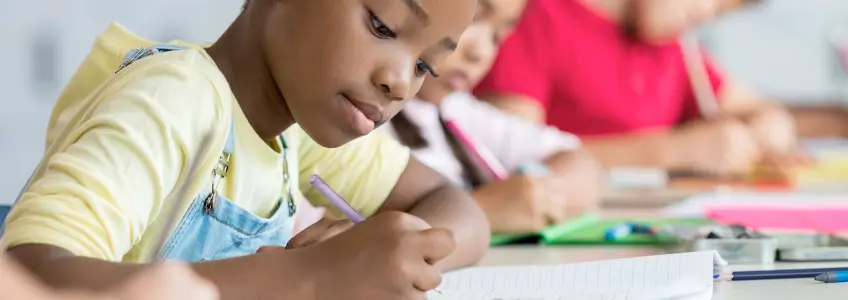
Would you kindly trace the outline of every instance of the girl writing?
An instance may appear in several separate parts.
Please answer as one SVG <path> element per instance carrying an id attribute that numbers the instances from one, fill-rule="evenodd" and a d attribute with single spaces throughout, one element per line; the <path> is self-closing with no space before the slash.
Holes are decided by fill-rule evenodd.
<path id="1" fill-rule="evenodd" d="M 439 283 L 441 271 L 471 264 L 480 258 L 488 243 L 488 223 L 469 195 L 410 156 L 407 149 L 382 134 L 370 132 L 398 112 L 427 76 L 433 76 L 472 18 L 476 1 L 398 0 L 252 0 L 219 40 L 208 48 L 182 43 L 153 46 L 113 30 L 102 36 L 56 104 L 49 126 L 47 152 L 7 219 L 1 243 L 10 255 L 52 287 L 107 290 L 143 269 L 152 258 L 188 261 L 197 273 L 214 283 L 224 299 L 418 299 Z M 361 214 L 374 217 L 339 234 L 296 249 L 280 249 L 254 254 L 261 246 L 285 245 L 291 237 L 291 225 L 301 196 L 318 206 L 327 206 L 327 201 L 307 183 L 311 174 L 319 174 Z"/>

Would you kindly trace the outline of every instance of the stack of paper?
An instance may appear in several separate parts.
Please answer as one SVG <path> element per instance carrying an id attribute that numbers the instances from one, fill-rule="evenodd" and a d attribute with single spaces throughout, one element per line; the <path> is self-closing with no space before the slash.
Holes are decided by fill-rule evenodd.
<path id="1" fill-rule="evenodd" d="M 447 274 L 437 292 L 429 292 L 428 300 L 592 300 L 596 299 L 623 300 L 661 300 L 668 299 L 703 300 L 711 299 L 712 293 L 715 253 L 710 251 L 688 253 L 559 265 L 539 266 L 483 267 L 465 269 Z"/>

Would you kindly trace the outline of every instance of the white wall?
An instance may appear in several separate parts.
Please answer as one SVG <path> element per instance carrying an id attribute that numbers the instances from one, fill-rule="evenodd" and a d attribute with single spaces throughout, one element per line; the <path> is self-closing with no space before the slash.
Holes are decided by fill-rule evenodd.
<path id="1" fill-rule="evenodd" d="M 764 92 L 778 97 L 793 98 L 821 99 L 840 96 L 848 100 L 848 77 L 839 62 L 834 46 L 839 39 L 848 46 L 848 0 L 771 0 L 730 15 L 707 27 L 703 32 L 704 41 L 715 57 L 722 62 L 727 72 Z"/>
<path id="2" fill-rule="evenodd" d="M 7 203 L 13 200 L 42 155 L 44 131 L 53 104 L 64 83 L 73 75 L 77 66 L 87 53 L 96 35 L 103 31 L 111 21 L 117 21 L 143 36 L 157 40 L 166 40 L 178 38 L 199 42 L 211 42 L 225 29 L 240 10 L 241 0 L 148 0 L 141 2 L 121 0 L 10 0 L 0 2 L 0 67 L 0 87 L 3 91 L 0 103 L 4 109 L 0 110 L 0 156 L 0 203 Z M 56 47 L 42 47 L 35 49 L 40 38 L 42 45 Z M 40 71 L 34 70 L 35 66 L 45 66 Z M 141 3 L 135 7 L 131 3 Z"/>
<path id="3" fill-rule="evenodd" d="M 157 40 L 179 38 L 199 42 L 211 41 L 222 32 L 239 11 L 242 0 L 148 0 L 141 2 L 121 0 L 0 0 L 0 56 L 0 86 L 4 93 L 0 100 L 0 146 L 0 203 L 11 202 L 42 155 L 45 126 L 54 100 L 63 85 L 73 73 L 98 33 L 105 29 L 110 21 L 118 21 L 143 36 Z M 771 0 L 765 7 L 733 15 L 705 29 L 708 46 L 732 74 L 771 94 L 796 97 L 832 95 L 838 93 L 847 96 L 844 72 L 836 68 L 835 57 L 825 37 L 836 22 L 848 29 L 848 0 Z M 39 38 L 46 47 L 35 48 Z"/>

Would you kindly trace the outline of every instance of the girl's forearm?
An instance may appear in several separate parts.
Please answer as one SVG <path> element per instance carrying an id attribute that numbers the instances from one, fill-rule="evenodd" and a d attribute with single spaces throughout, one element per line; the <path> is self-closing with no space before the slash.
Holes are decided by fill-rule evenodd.
<path id="1" fill-rule="evenodd" d="M 426 221 L 434 228 L 444 228 L 452 231 L 457 247 L 453 254 L 439 262 L 439 266 L 446 271 L 475 264 L 481 259 L 488 247 L 491 233 L 488 219 L 469 194 L 461 188 L 446 183 L 443 187 L 436 189 L 424 196 L 408 213 L 414 215 Z"/>

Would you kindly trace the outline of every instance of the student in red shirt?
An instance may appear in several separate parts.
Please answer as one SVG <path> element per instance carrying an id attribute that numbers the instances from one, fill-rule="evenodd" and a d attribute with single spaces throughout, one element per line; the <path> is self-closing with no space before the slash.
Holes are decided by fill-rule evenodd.
<path id="1" fill-rule="evenodd" d="M 792 117 L 778 105 L 767 101 L 726 76 L 694 47 L 700 57 L 687 67 L 680 40 L 682 33 L 714 17 L 716 13 L 740 4 L 742 0 L 532 0 L 514 34 L 506 41 L 492 70 L 476 89 L 476 95 L 505 110 L 535 121 L 544 122 L 582 137 L 586 145 L 606 166 L 658 166 L 668 169 L 726 175 L 744 172 L 753 164 L 765 158 L 789 157 L 797 144 Z M 689 74 L 692 64 L 701 70 L 700 90 L 715 95 L 712 102 L 718 109 L 707 121 L 702 118 Z"/>

